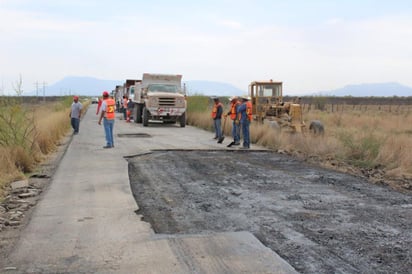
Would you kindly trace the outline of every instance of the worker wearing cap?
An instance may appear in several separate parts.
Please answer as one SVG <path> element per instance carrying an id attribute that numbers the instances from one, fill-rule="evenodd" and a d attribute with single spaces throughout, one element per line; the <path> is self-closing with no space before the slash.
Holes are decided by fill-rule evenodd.
<path id="1" fill-rule="evenodd" d="M 221 120 L 223 112 L 223 107 L 218 97 L 214 97 L 213 100 L 214 100 L 214 104 L 212 110 L 211 116 L 213 120 L 215 131 L 215 135 L 214 139 L 218 139 L 218 143 L 222 143 L 222 142 L 224 138 L 222 134 L 221 124 Z"/>
<path id="2" fill-rule="evenodd" d="M 98 123 L 100 126 L 103 118 L 103 124 L 105 132 L 106 144 L 103 148 L 113 148 L 114 146 L 113 131 L 115 119 L 115 110 L 116 108 L 114 99 L 110 98 L 108 92 L 104 90 L 103 95 L 103 101 L 101 107 L 101 114 Z"/>
<path id="3" fill-rule="evenodd" d="M 245 96 L 246 97 L 242 97 L 242 103 L 239 107 L 238 110 L 240 117 L 240 124 L 242 129 L 243 139 L 243 148 L 245 149 L 249 149 L 250 147 L 250 134 L 249 127 L 252 120 L 252 103 L 250 102 L 250 98 Z"/>
<path id="4" fill-rule="evenodd" d="M 73 102 L 71 106 L 71 111 L 69 115 L 69 116 L 71 119 L 71 125 L 73 129 L 73 133 L 76 134 L 80 133 L 79 132 L 80 121 L 82 109 L 82 105 L 79 101 L 79 97 L 78 96 L 74 96 L 73 98 Z"/>
<path id="5" fill-rule="evenodd" d="M 228 115 L 232 121 L 232 130 L 233 142 L 228 146 L 235 145 L 240 145 L 240 123 L 238 115 L 238 108 L 240 104 L 238 97 L 234 96 L 230 98 L 230 108 L 229 112 L 225 115 L 225 120 Z"/>

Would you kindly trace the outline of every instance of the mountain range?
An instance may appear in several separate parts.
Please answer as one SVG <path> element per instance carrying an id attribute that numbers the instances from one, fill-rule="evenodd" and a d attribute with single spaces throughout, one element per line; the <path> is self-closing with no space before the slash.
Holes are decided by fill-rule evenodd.
<path id="1" fill-rule="evenodd" d="M 393 97 L 391 96 L 405 97 L 412 96 L 412 88 L 395 82 L 389 82 L 387 83 L 372 83 L 368 84 L 348 85 L 342 88 L 337 89 L 329 91 L 325 91 L 314 93 L 318 95 L 323 95 L 341 97 L 345 96 L 362 97 Z"/>
<path id="2" fill-rule="evenodd" d="M 98 96 L 105 90 L 110 91 L 114 90 L 117 85 L 122 85 L 126 80 L 105 80 L 89 77 L 68 76 L 57 82 L 51 85 L 45 87 L 45 96 L 81 95 L 84 96 Z M 328 91 L 309 92 L 301 96 L 311 96 L 316 95 L 341 97 L 342 96 L 365 97 L 389 97 L 394 96 L 405 97 L 412 96 L 412 88 L 395 82 L 387 83 L 374 83 L 368 84 L 348 85 L 342 88 Z M 188 95 L 224 96 L 241 95 L 246 94 L 247 90 L 240 89 L 228 83 L 212 81 L 194 80 L 183 82 Z M 36 90 L 23 95 L 30 96 L 36 95 Z M 43 95 L 41 91 L 38 95 Z"/>

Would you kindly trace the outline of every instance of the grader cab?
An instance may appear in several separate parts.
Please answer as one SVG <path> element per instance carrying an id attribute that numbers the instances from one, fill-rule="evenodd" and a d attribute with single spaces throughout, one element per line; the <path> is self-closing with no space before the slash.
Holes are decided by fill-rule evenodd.
<path id="1" fill-rule="evenodd" d="M 254 81 L 249 86 L 249 94 L 251 98 L 252 106 L 252 112 L 254 119 L 261 123 L 268 121 L 273 125 L 287 131 L 294 132 L 302 132 L 305 127 L 303 119 L 301 106 L 299 100 L 292 102 L 284 102 L 283 97 L 282 82 L 275 82 L 271 80 L 269 81 Z"/>

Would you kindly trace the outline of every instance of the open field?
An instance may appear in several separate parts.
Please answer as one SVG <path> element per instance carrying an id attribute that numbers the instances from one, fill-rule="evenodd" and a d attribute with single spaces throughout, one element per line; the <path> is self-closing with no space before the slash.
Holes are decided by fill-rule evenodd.
<path id="1" fill-rule="evenodd" d="M 252 142 L 275 150 L 279 152 L 292 155 L 310 162 L 314 162 L 322 166 L 368 177 L 372 183 L 387 184 L 399 190 L 412 190 L 412 106 L 398 101 L 394 104 L 386 105 L 384 101 L 379 104 L 367 105 L 350 105 L 340 102 L 330 104 L 326 101 L 321 101 L 323 110 L 319 110 L 314 102 L 307 102 L 303 99 L 303 113 L 307 126 L 311 120 L 321 120 L 325 127 L 325 133 L 323 137 L 313 136 L 308 133 L 301 135 L 293 135 L 272 129 L 269 125 L 263 125 L 252 122 L 251 129 L 251 136 Z M 188 97 L 188 101 L 191 107 L 188 112 L 188 120 L 189 124 L 212 130 L 212 122 L 210 116 L 211 104 L 208 97 L 200 96 Z M 231 136 L 231 120 L 225 124 L 224 132 L 226 136 Z"/>

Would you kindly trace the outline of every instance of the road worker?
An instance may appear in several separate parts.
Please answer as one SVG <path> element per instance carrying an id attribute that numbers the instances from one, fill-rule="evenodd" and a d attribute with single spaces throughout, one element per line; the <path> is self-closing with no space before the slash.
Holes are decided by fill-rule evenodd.
<path id="1" fill-rule="evenodd" d="M 127 119 L 127 108 L 128 98 L 127 96 L 123 96 L 122 109 L 124 121 L 125 120 Z"/>
<path id="2" fill-rule="evenodd" d="M 100 126 L 103 118 L 104 132 L 105 130 L 106 145 L 102 148 L 113 148 L 114 146 L 113 131 L 115 119 L 115 101 L 113 98 L 109 97 L 109 93 L 105 90 L 103 93 L 103 101 L 101 107 L 101 114 L 98 123 Z"/>
<path id="3" fill-rule="evenodd" d="M 250 147 L 250 124 L 252 120 L 252 104 L 249 97 L 244 96 L 243 98 L 242 96 L 242 104 L 238 107 L 238 111 L 240 116 L 240 124 L 242 129 L 243 139 L 243 148 L 245 149 L 249 149 Z"/>
<path id="4" fill-rule="evenodd" d="M 228 147 L 229 147 L 233 145 L 240 145 L 240 123 L 238 115 L 238 108 L 240 104 L 238 97 L 234 96 L 230 98 L 230 108 L 229 112 L 225 115 L 225 119 L 226 119 L 228 115 L 232 121 L 232 132 L 233 142 L 228 145 Z"/>
<path id="5" fill-rule="evenodd" d="M 134 104 L 132 100 L 131 99 L 131 98 L 128 99 L 127 108 L 127 118 L 126 122 L 130 122 L 131 120 L 131 114 L 133 110 L 134 106 Z"/>
<path id="6" fill-rule="evenodd" d="M 71 119 L 71 125 L 73 129 L 73 133 L 76 134 L 80 133 L 79 132 L 80 121 L 82 110 L 82 105 L 79 101 L 79 97 L 78 96 L 74 96 L 73 98 L 73 102 L 71 106 L 71 110 L 69 116 Z"/>
<path id="7" fill-rule="evenodd" d="M 97 116 L 99 114 L 103 99 L 102 101 L 102 98 L 99 97 L 98 99 L 98 103 L 96 113 Z"/>
<path id="8" fill-rule="evenodd" d="M 213 97 L 214 103 L 212 110 L 211 117 L 212 117 L 215 131 L 215 135 L 214 139 L 218 139 L 218 143 L 222 143 L 222 142 L 224 138 L 222 134 L 221 124 L 221 120 L 223 112 L 223 107 L 218 97 Z"/>

